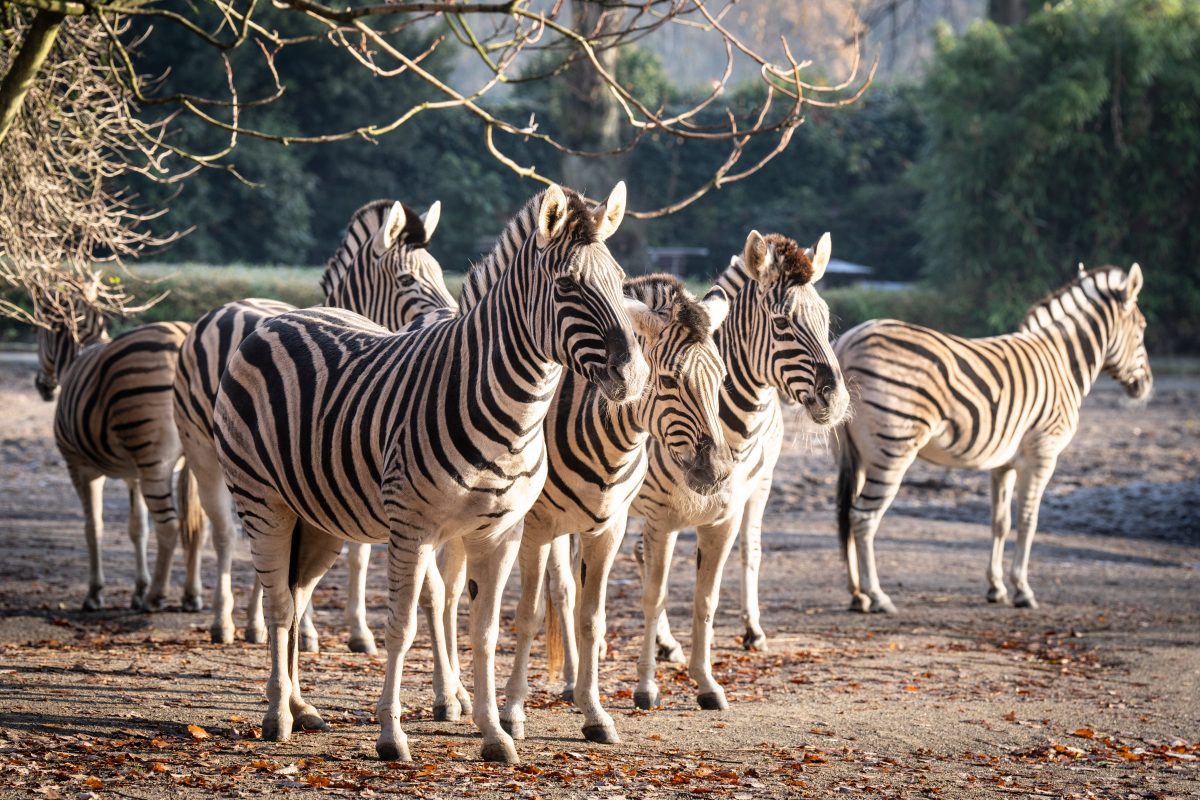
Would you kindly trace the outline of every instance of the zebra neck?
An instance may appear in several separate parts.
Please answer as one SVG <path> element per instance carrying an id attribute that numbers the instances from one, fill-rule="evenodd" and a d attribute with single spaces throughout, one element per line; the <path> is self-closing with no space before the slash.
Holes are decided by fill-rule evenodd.
<path id="1" fill-rule="evenodd" d="M 1103 367 L 1111 340 L 1111 328 L 1117 310 L 1112 303 L 1094 302 L 1071 313 L 1059 312 L 1048 321 L 1044 316 L 1039 320 L 1037 316 L 1038 308 L 1031 311 L 1022 327 L 1022 333 L 1040 342 L 1048 350 L 1057 353 L 1069 371 L 1082 399 L 1088 394 L 1098 379 Z"/>
<path id="2" fill-rule="evenodd" d="M 768 380 L 769 366 L 766 344 L 769 340 L 769 333 L 755 332 L 756 324 L 760 325 L 754 288 L 746 285 L 733 299 L 728 317 L 714 336 L 728 375 L 721 388 L 720 401 L 720 416 L 727 441 L 737 450 L 736 442 L 753 439 L 764 430 L 764 424 L 777 406 L 778 401 L 776 389 Z"/>

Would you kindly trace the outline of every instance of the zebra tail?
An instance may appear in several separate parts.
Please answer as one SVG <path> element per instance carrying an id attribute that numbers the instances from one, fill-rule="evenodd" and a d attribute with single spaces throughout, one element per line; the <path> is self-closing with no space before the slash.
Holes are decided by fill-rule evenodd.
<path id="1" fill-rule="evenodd" d="M 837 512 L 839 541 L 844 559 L 849 560 L 849 546 L 851 533 L 850 514 L 851 508 L 858 492 L 861 468 L 858 454 L 847 428 L 843 426 L 837 437 L 839 468 L 837 484 Z"/>
<path id="2" fill-rule="evenodd" d="M 180 528 L 181 539 L 185 552 L 189 554 L 196 553 L 203 544 L 203 540 L 205 516 L 199 498 L 197 482 L 185 459 L 176 479 L 176 492 L 179 504 Z"/>
<path id="3" fill-rule="evenodd" d="M 565 660 L 564 644 L 559 616 L 560 611 L 554 603 L 553 592 L 549 591 L 547 586 L 546 593 L 545 634 L 548 677 L 553 680 L 562 673 Z"/>

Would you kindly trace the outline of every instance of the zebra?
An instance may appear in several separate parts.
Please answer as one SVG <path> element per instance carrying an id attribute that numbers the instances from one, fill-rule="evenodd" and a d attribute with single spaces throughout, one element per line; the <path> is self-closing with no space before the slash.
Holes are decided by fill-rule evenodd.
<path id="1" fill-rule="evenodd" d="M 44 401 L 52 401 L 56 396 L 60 378 L 82 350 L 90 345 L 110 342 L 106 317 L 82 298 L 78 298 L 56 303 L 44 303 L 39 293 L 34 291 L 33 298 L 36 318 L 44 322 L 35 330 L 39 366 L 34 379 L 35 388 Z M 64 312 L 71 314 L 72 319 L 60 318 Z"/>
<path id="2" fill-rule="evenodd" d="M 578 533 L 581 544 L 581 646 L 584 656 L 577 684 L 573 657 L 568 665 L 569 695 L 584 715 L 584 738 L 597 743 L 618 743 L 620 739 L 610 715 L 601 707 L 597 678 L 599 651 L 605 632 L 605 594 L 609 573 L 624 535 L 627 511 L 646 471 L 645 442 L 652 434 L 686 471 L 691 489 L 704 496 L 720 490 L 728 476 L 730 461 L 717 416 L 717 395 L 725 372 L 711 335 L 728 312 L 728 300 L 722 291 L 702 302 L 695 301 L 676 277 L 653 274 L 625 282 L 624 293 L 649 309 L 632 317 L 653 376 L 647 392 L 633 404 L 613 405 L 572 372 L 564 374 L 545 421 L 548 476 L 540 497 L 524 518 L 518 560 L 521 567 L 521 598 L 517 616 L 518 642 L 513 670 L 505 690 L 506 702 L 500 716 L 502 726 L 517 740 L 524 739 L 525 700 L 528 695 L 527 671 L 532 640 L 543 617 L 543 578 L 553 543 L 567 544 L 567 534 Z M 459 595 L 451 593 L 445 606 L 447 628 L 455 626 Z M 462 573 L 463 555 L 449 552 L 444 559 Z M 462 586 L 462 576 L 442 573 L 453 588 Z M 574 626 L 566 622 L 563 640 L 574 643 Z M 447 550 L 463 550 L 462 540 L 447 543 Z"/>
<path id="3" fill-rule="evenodd" d="M 191 325 L 173 321 L 142 326 L 107 342 L 104 319 L 92 311 L 79 328 L 95 343 L 78 352 L 73 336 L 63 325 L 39 335 L 39 373 L 35 382 L 44 397 L 53 395 L 54 383 L 62 382 L 54 419 L 54 436 L 84 510 L 89 558 L 89 589 L 82 609 L 89 611 L 103 608 L 101 593 L 105 584 L 100 549 L 103 533 L 103 486 L 106 477 L 121 478 L 129 487 L 130 510 L 128 530 L 135 551 L 137 574 L 132 604 L 135 609 L 156 610 L 163 606 L 176 543 L 181 533 L 187 557 L 187 577 L 183 600 L 183 610 L 194 611 L 202 608 L 199 553 L 203 543 L 204 523 L 191 473 L 185 462 L 178 476 L 178 507 L 172 491 L 172 477 L 183 453 L 171 409 L 171 388 L 181 345 Z M 153 518 L 157 543 L 155 570 L 151 579 L 147 561 L 147 510 Z"/>
<path id="4" fill-rule="evenodd" d="M 1037 601 L 1028 581 L 1028 564 L 1041 501 L 1058 459 L 1077 429 L 1082 401 L 1102 371 L 1112 375 L 1134 399 L 1145 400 L 1154 383 L 1143 340 L 1146 321 L 1136 302 L 1143 285 L 1142 269 L 1135 262 L 1127 274 L 1114 266 L 1086 271 L 1081 263 L 1077 278 L 1030 308 L 1017 332 L 980 339 L 966 339 L 895 320 L 868 321 L 843 334 L 835 348 L 852 383 L 854 413 L 838 437 L 837 511 L 839 536 L 848 570 L 853 610 L 894 613 L 896 607 L 879 586 L 872 542 L 881 519 L 895 497 L 905 472 L 917 457 L 944 466 L 991 471 L 992 549 L 987 573 L 989 602 L 1004 603 L 1008 597 L 1002 566 L 1004 544 L 1010 529 L 1014 488 L 1017 507 L 1017 546 L 1010 576 L 1016 590 L 1011 602 L 1018 607 L 1037 608 Z"/>
<path id="5" fill-rule="evenodd" d="M 397 329 L 423 315 L 453 305 L 439 264 L 428 251 L 428 244 L 440 218 L 440 202 L 435 202 L 422 216 L 398 201 L 376 200 L 361 207 L 353 214 L 342 241 L 320 281 L 328 305 L 349 308 L 390 329 Z M 220 306 L 200 318 L 183 344 L 174 387 L 174 413 L 185 452 L 198 482 L 201 502 L 209 518 L 218 565 L 218 579 L 214 594 L 214 616 L 210 631 L 212 643 L 229 643 L 234 638 L 232 581 L 231 577 L 234 534 L 233 502 L 226 487 L 213 440 L 212 411 L 222 373 L 243 339 L 267 319 L 296 309 L 279 301 L 252 298 Z M 365 596 L 370 544 L 349 545 L 350 573 L 346 620 L 350 630 L 349 649 L 355 652 L 376 653 L 375 638 L 366 622 Z M 246 641 L 267 641 L 258 580 L 247 604 Z M 304 651 L 317 651 L 318 639 L 309 608 L 304 614 L 301 646 Z"/>
<path id="6" fill-rule="evenodd" d="M 517 551 L 520 521 L 539 495 L 546 477 L 543 424 L 564 364 L 588 378 L 614 403 L 632 402 L 645 386 L 648 369 L 635 340 L 621 294 L 622 271 L 604 244 L 624 216 L 625 187 L 619 182 L 605 204 L 591 210 L 580 196 L 553 184 L 531 200 L 510 224 L 528 232 L 504 272 L 468 313 L 394 334 L 350 312 L 328 308 L 294 312 L 269 319 L 244 340 L 223 376 L 214 412 L 216 446 L 264 587 L 272 664 L 262 736 L 286 741 L 295 723 L 305 728 L 326 728 L 318 712 L 300 696 L 296 635 L 299 617 L 317 580 L 337 556 L 343 540 L 388 543 L 390 614 L 386 630 L 387 672 L 376 714 L 382 728 L 375 748 L 383 760 L 412 759 L 400 721 L 400 681 L 404 658 L 414 636 L 418 595 L 425 580 L 442 583 L 430 566 L 434 547 L 452 537 L 467 536 L 475 665 L 474 720 L 483 733 L 483 759 L 516 763 L 514 742 L 499 724 L 493 677 L 500 595 Z M 457 703 L 448 684 L 434 687 L 439 702 Z M 436 619 L 441 616 L 441 591 L 430 591 Z M 434 648 L 446 676 L 445 648 Z M 479 269 L 498 258 L 499 244 Z"/>
<path id="7" fill-rule="evenodd" d="M 660 694 L 655 680 L 656 636 L 660 632 L 665 651 L 679 649 L 671 637 L 664 612 L 669 566 L 679 529 L 697 527 L 697 566 L 689 675 L 698 683 L 697 702 L 703 710 L 727 709 L 724 691 L 712 674 L 710 660 L 713 621 L 717 607 L 722 571 L 735 537 L 741 533 L 743 550 L 757 545 L 773 472 L 782 444 L 783 428 L 780 398 L 799 404 L 815 427 L 829 430 L 842 421 L 850 401 L 829 337 L 829 310 L 814 286 L 825 273 L 831 250 L 831 236 L 826 232 L 812 248 L 804 248 L 788 237 L 751 231 L 740 257 L 735 256 L 716 284 L 731 297 L 731 310 L 715 338 L 728 374 L 720 395 L 720 414 L 725 441 L 732 450 L 734 468 L 726 490 L 708 498 L 689 491 L 682 468 L 651 440 L 647 476 L 630 512 L 645 519 L 642 542 L 644 636 L 638 662 L 638 682 L 634 694 L 635 706 L 645 710 L 659 705 Z M 761 646 L 763 635 L 757 619 L 746 619 L 745 646 Z"/>

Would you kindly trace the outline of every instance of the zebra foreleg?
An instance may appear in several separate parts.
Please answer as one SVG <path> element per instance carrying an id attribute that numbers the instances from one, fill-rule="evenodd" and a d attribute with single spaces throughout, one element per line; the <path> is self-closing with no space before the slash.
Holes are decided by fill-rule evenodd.
<path id="1" fill-rule="evenodd" d="M 468 574 L 477 586 L 471 601 L 470 617 L 475 684 L 473 718 L 483 737 L 482 758 L 486 761 L 518 763 L 519 759 L 511 736 L 501 728 L 496 699 L 495 670 L 495 650 L 497 645 L 501 596 L 519 548 L 522 526 L 518 525 L 507 531 L 498 533 L 487 539 L 467 542 Z"/>
<path id="2" fill-rule="evenodd" d="M 149 525 L 148 510 L 137 481 L 128 481 L 129 507 L 128 534 L 135 553 L 136 569 L 135 587 L 131 603 L 132 608 L 140 610 L 145 606 L 146 594 L 150 580 L 147 551 L 147 545 Z"/>
<path id="3" fill-rule="evenodd" d="M 373 655 L 377 653 L 375 638 L 366 621 L 366 595 L 367 573 L 371 551 L 371 544 L 349 543 L 348 548 L 349 575 L 347 584 L 348 596 L 345 612 L 345 621 L 350 631 L 348 646 L 352 652 L 364 653 Z"/>
<path id="4" fill-rule="evenodd" d="M 648 521 L 643 533 L 643 589 L 642 606 L 644 618 L 644 631 L 642 649 L 639 655 L 638 668 L 639 679 L 634 695 L 636 708 L 649 709 L 660 705 L 660 694 L 656 682 L 656 638 L 660 617 L 664 617 L 667 582 L 671 558 L 679 531 L 660 533 L 651 529 Z"/>
<path id="5" fill-rule="evenodd" d="M 213 618 L 210 630 L 211 641 L 215 644 L 231 643 L 234 639 L 235 629 L 233 618 L 234 597 L 232 587 L 232 566 L 234 550 L 235 528 L 232 500 L 219 467 L 211 450 L 201 457 L 190 455 L 196 448 L 189 450 L 188 462 L 196 478 L 201 505 L 210 521 L 212 542 L 217 562 L 217 578 L 213 596 Z M 259 590 L 259 627 L 263 634 L 259 641 L 266 639 L 261 620 L 261 590 Z"/>
<path id="6" fill-rule="evenodd" d="M 171 576 L 174 553 L 179 537 L 179 519 L 174 498 L 172 482 L 173 472 L 169 469 L 162 474 L 141 475 L 140 480 L 142 493 L 154 522 L 156 543 L 155 566 L 150 587 L 145 604 L 146 611 L 159 611 L 165 602 Z"/>
<path id="7" fill-rule="evenodd" d="M 420 541 L 416 533 L 393 522 L 388 551 L 389 615 L 385 630 L 385 644 L 387 652 L 387 665 L 383 690 L 377 708 L 377 718 L 381 728 L 376 744 L 376 750 L 380 758 L 386 761 L 412 761 L 406 734 L 401 727 L 400 721 L 402 710 L 400 694 L 404 659 L 415 637 L 417 608 L 425 571 L 432 558 L 432 547 Z"/>
<path id="8" fill-rule="evenodd" d="M 1018 514 L 1018 538 L 1013 560 L 1011 577 L 1016 590 L 1013 600 L 1014 606 L 1021 608 L 1037 608 L 1038 604 L 1028 581 L 1028 569 L 1033 539 L 1036 532 L 1041 500 L 1055 468 L 1057 455 L 1034 461 L 1027 466 L 1018 467 L 1017 482 Z"/>
<path id="9" fill-rule="evenodd" d="M 714 620 L 718 604 L 722 572 L 741 522 L 739 514 L 732 519 L 718 525 L 697 527 L 697 573 L 693 606 L 692 647 L 688 673 L 697 683 L 697 703 L 704 710 L 723 710 L 728 708 L 724 690 L 711 673 L 711 647 Z"/>
<path id="10" fill-rule="evenodd" d="M 656 645 L 656 657 L 658 661 L 669 663 L 682 664 L 686 663 L 686 657 L 680 644 L 672 634 L 665 608 L 656 621 L 655 641 Z M 645 538 L 644 533 L 634 546 L 634 555 L 642 574 L 643 587 L 646 583 L 645 570 L 645 558 L 644 554 Z"/>
<path id="11" fill-rule="evenodd" d="M 748 500 L 743 514 L 740 535 L 740 543 L 742 570 L 741 596 L 744 631 L 742 645 L 747 651 L 764 651 L 768 649 L 767 638 L 760 624 L 760 610 L 758 596 L 759 576 L 762 556 L 761 535 L 762 521 L 771 487 L 771 474 L 767 473 Z"/>
<path id="12" fill-rule="evenodd" d="M 1003 577 L 1003 558 L 1005 542 L 1011 527 L 1011 507 L 1016 471 L 1010 465 L 993 470 L 991 475 L 992 523 L 992 549 L 987 576 L 989 587 L 986 600 L 991 603 L 1007 603 L 1008 596 Z"/>
<path id="13" fill-rule="evenodd" d="M 611 716 L 601 707 L 598 680 L 600 648 L 606 634 L 606 618 L 605 597 L 610 572 L 625 531 L 625 518 L 619 518 L 597 535 L 581 537 L 582 562 L 578 628 L 580 655 L 578 675 L 575 691 L 575 703 L 584 716 L 583 735 L 589 741 L 606 744 L 619 744 L 620 739 Z"/>
<path id="14" fill-rule="evenodd" d="M 528 671 L 532 641 L 544 618 L 546 609 L 543 600 L 544 579 L 552 543 L 544 538 L 546 531 L 527 525 L 520 542 L 518 559 L 520 564 L 521 594 L 517 612 L 517 641 L 512 671 L 505 690 L 506 702 L 500 713 L 500 725 L 516 740 L 524 740 L 526 719 L 524 704 L 529 692 Z M 554 619 L 549 624 L 558 624 Z"/>
<path id="15" fill-rule="evenodd" d="M 82 505 L 85 518 L 85 535 L 88 549 L 89 565 L 89 591 L 81 607 L 85 611 L 95 611 L 103 608 L 103 601 L 101 596 L 105 583 L 101 552 L 104 528 L 103 523 L 103 497 L 104 475 L 88 474 L 72 469 L 71 476 Z M 139 599 L 139 595 L 135 593 L 135 602 Z"/>

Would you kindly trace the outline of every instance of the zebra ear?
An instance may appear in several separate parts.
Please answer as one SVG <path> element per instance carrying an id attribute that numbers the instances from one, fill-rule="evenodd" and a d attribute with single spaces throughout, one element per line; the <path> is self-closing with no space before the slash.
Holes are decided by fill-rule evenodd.
<path id="1" fill-rule="evenodd" d="M 726 318 L 730 308 L 730 300 L 724 289 L 719 286 L 714 286 L 705 296 L 701 304 L 705 307 L 709 318 L 709 334 L 714 333 L 720 326 Z"/>
<path id="2" fill-rule="evenodd" d="M 829 232 L 825 232 L 816 244 L 812 258 L 813 274 L 809 281 L 810 284 L 814 284 L 822 278 L 827 268 L 831 253 L 831 236 Z"/>
<path id="3" fill-rule="evenodd" d="M 373 242 L 375 253 L 380 255 L 389 251 L 392 247 L 401 237 L 407 223 L 406 216 L 402 202 L 396 201 L 389 211 L 382 228 Z"/>
<path id="4" fill-rule="evenodd" d="M 770 257 L 769 249 L 765 240 L 757 230 L 752 230 L 745 243 L 742 256 L 743 263 L 752 277 L 761 283 L 766 283 Z"/>
<path id="5" fill-rule="evenodd" d="M 1078 262 L 1078 277 L 1083 278 L 1086 274 L 1086 269 L 1083 261 Z"/>
<path id="6" fill-rule="evenodd" d="M 1126 298 L 1125 302 L 1127 307 L 1132 307 L 1136 302 L 1138 296 L 1142 289 L 1144 280 L 1141 268 L 1139 264 L 1134 262 L 1129 272 L 1126 287 Z"/>
<path id="7" fill-rule="evenodd" d="M 669 321 L 639 300 L 627 296 L 623 298 L 625 309 L 636 332 L 650 342 L 654 342 L 665 328 Z"/>
<path id="8" fill-rule="evenodd" d="M 606 240 L 617 230 L 623 219 L 626 205 L 626 186 L 624 181 L 619 181 L 612 190 L 605 204 L 596 208 L 594 212 L 594 216 L 598 240 L 602 242 Z"/>
<path id="9" fill-rule="evenodd" d="M 431 239 L 440 219 L 441 205 L 440 201 L 435 201 L 421 218 L 425 232 L 426 241 Z"/>
<path id="10" fill-rule="evenodd" d="M 557 235 L 562 232 L 566 224 L 568 209 L 567 199 L 561 187 L 556 184 L 551 184 L 543 193 L 541 204 L 538 214 L 537 226 L 537 242 L 540 247 L 544 247 Z"/>

